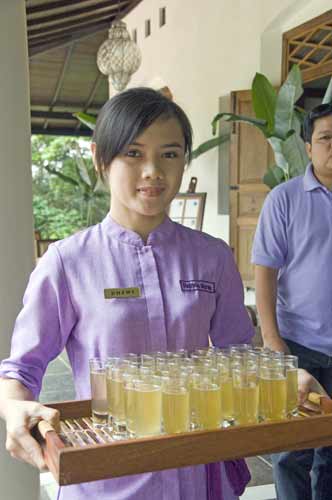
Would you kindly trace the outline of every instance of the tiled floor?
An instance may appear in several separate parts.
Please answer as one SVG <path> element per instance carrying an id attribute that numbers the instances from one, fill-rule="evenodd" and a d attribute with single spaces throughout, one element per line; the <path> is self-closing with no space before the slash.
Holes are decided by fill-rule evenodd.
<path id="1" fill-rule="evenodd" d="M 73 399 L 75 394 L 72 380 L 71 369 L 66 354 L 62 353 L 59 357 L 49 364 L 47 371 L 44 377 L 42 390 L 40 398 L 41 402 L 63 401 Z M 241 500 L 275 500 L 275 491 L 273 483 L 271 462 L 268 455 L 261 457 L 253 457 L 246 459 L 251 472 L 252 478 L 250 483 L 244 494 L 241 496 Z M 57 496 L 57 486 L 51 473 L 41 473 L 41 493 L 40 500 L 56 500 Z"/>

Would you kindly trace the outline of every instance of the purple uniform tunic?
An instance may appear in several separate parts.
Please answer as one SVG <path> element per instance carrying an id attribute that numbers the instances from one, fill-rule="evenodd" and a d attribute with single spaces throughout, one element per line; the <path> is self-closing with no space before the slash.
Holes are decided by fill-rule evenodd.
<path id="1" fill-rule="evenodd" d="M 139 353 L 183 349 L 190 350 L 208 345 L 208 335 L 216 346 L 220 346 L 251 341 L 253 330 L 243 303 L 243 290 L 241 280 L 229 248 L 223 241 L 174 223 L 168 218 L 150 234 L 146 243 L 135 233 L 120 226 L 108 215 L 101 223 L 52 245 L 32 273 L 24 298 L 24 306 L 16 321 L 10 358 L 1 362 L 0 376 L 18 379 L 38 398 L 42 379 L 48 363 L 66 347 L 72 368 L 77 399 L 90 398 L 89 357 L 119 355 L 129 352 Z M 93 497 L 99 500 L 204 500 L 212 497 L 207 490 L 207 468 L 202 465 L 63 487 L 59 495 L 60 500 L 83 500 Z M 116 298 L 108 299 L 104 297 L 104 289 L 139 287 L 140 297 Z M 221 463 L 222 491 L 225 500 L 237 498 L 230 486 L 232 473 L 225 474 L 225 465 Z"/>
<path id="2" fill-rule="evenodd" d="M 304 175 L 295 178 L 273 189 L 266 198 L 260 217 L 253 245 L 252 259 L 253 263 L 278 269 L 277 318 L 281 336 L 312 349 L 332 356 L 332 193 L 317 180 L 313 173 L 311 164 L 309 164 Z"/>

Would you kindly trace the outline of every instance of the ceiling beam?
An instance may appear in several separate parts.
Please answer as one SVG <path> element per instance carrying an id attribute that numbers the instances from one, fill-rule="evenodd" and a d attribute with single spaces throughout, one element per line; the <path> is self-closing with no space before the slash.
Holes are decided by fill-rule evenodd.
<path id="1" fill-rule="evenodd" d="M 68 120 L 75 121 L 78 119 L 73 116 L 73 113 L 69 112 L 47 111 L 45 111 L 31 110 L 31 118 L 59 120 Z"/>
<path id="2" fill-rule="evenodd" d="M 26 12 L 27 16 L 39 13 L 48 12 L 54 10 L 64 8 L 67 12 L 70 8 L 70 10 L 74 10 L 76 4 L 80 7 L 85 4 L 91 4 L 91 0 L 70 0 L 70 4 L 67 0 L 56 0 L 58 1 L 44 3 L 39 5 L 28 7 L 26 8 Z M 92 4 L 97 5 L 99 2 L 99 0 L 95 0 Z M 112 0 L 116 4 L 118 0 Z"/>
<path id="3" fill-rule="evenodd" d="M 67 104 L 63 102 L 58 102 L 54 107 L 53 112 L 60 113 L 68 113 L 72 114 L 83 110 L 86 103 L 79 103 L 74 105 L 70 104 Z M 31 104 L 31 111 L 37 112 L 40 111 L 48 112 L 49 106 L 48 104 L 39 104 L 35 102 Z M 102 105 L 101 103 L 100 107 L 89 107 L 86 111 L 90 114 L 97 115 Z"/>
<path id="4" fill-rule="evenodd" d="M 66 55 L 56 86 L 51 103 L 49 109 L 50 113 L 52 111 L 55 104 L 61 91 L 63 84 L 67 68 L 68 68 L 73 51 L 74 47 L 74 43 L 68 47 Z M 48 125 L 48 123 L 47 118 L 42 128 L 46 129 Z"/>
<path id="5" fill-rule="evenodd" d="M 31 128 L 31 134 L 34 135 L 45 135 L 68 136 L 74 136 L 81 137 L 79 136 L 87 137 L 91 137 L 92 135 L 92 131 L 87 129 L 81 129 L 77 131 L 74 130 L 76 129 L 69 128 L 65 128 L 61 127 L 57 128 L 47 128 L 46 130 L 40 127 L 32 125 Z"/>
<path id="6" fill-rule="evenodd" d="M 80 21 L 84 18 L 92 17 L 95 14 L 102 14 L 108 11 L 112 11 L 116 10 L 121 7 L 129 4 L 129 0 L 125 0 L 116 5 L 110 0 L 100 0 L 98 6 L 93 5 L 91 6 L 76 10 L 71 13 L 63 13 L 40 18 L 36 19 L 27 20 L 28 34 L 31 33 L 39 27 L 47 25 L 57 24 L 65 19 L 73 21 L 76 20 Z"/>
<path id="7" fill-rule="evenodd" d="M 37 46 L 42 45 L 46 43 L 52 43 L 58 40 L 59 41 L 63 39 L 68 40 L 69 36 L 73 39 L 79 39 L 85 35 L 82 34 L 87 34 L 87 35 L 95 33 L 99 31 L 108 30 L 115 19 L 111 17 L 108 19 L 95 23 L 90 26 L 86 27 L 77 26 L 76 28 L 67 29 L 57 34 L 51 35 L 46 34 L 42 37 L 34 39 L 28 41 L 29 45 L 29 48 L 33 48 Z"/>
<path id="8" fill-rule="evenodd" d="M 107 22 L 111 23 L 116 17 L 116 13 L 112 12 L 107 12 L 98 15 L 98 14 L 91 16 L 87 19 L 72 21 L 70 20 L 61 24 L 59 24 L 53 27 L 47 27 L 36 30 L 28 31 L 28 38 L 29 44 L 32 42 L 37 41 L 41 38 L 56 36 L 59 34 L 63 36 L 67 33 L 71 33 L 74 31 L 79 31 L 83 29 L 92 25 L 96 25 L 97 22 Z"/>
<path id="9" fill-rule="evenodd" d="M 100 31 L 105 31 L 109 29 L 109 22 L 104 22 L 102 23 L 98 23 L 87 28 L 86 27 L 80 31 L 73 33 L 74 30 L 70 30 L 68 34 L 64 36 L 54 37 L 51 41 L 49 37 L 45 37 L 42 41 L 36 39 L 36 43 L 29 43 L 29 57 L 33 57 L 39 54 L 46 52 L 55 48 L 62 47 L 66 46 L 74 41 L 79 40 L 94 34 Z M 120 14 L 116 16 L 116 19 L 121 19 L 137 6 L 142 0 L 133 0 Z"/>
<path id="10" fill-rule="evenodd" d="M 68 35 L 64 37 L 56 37 L 51 40 L 47 42 L 47 38 L 46 36 L 43 42 L 36 43 L 29 46 L 29 57 L 32 57 L 38 54 L 49 51 L 49 50 L 62 47 L 72 43 L 75 41 L 81 40 L 94 34 L 105 31 L 106 32 L 105 37 L 106 38 L 109 27 L 109 23 L 103 23 L 99 24 L 93 28 L 88 29 L 83 32 L 79 32 L 72 35 Z"/>

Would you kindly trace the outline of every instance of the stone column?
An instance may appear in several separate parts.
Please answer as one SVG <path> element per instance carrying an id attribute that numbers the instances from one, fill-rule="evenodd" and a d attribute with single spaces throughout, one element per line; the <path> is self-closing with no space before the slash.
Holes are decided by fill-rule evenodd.
<path id="1" fill-rule="evenodd" d="M 22 303 L 22 296 L 30 273 L 33 267 L 33 228 L 32 205 L 31 156 L 30 147 L 30 107 L 26 21 L 24 0 L 1 0 L 0 33 L 0 59 L 1 65 L 0 88 L 0 261 L 0 359 L 7 357 L 10 349 L 10 342 L 14 321 Z M 12 459 L 5 450 L 5 427 L 2 421 L 0 427 L 0 497 L 7 500 L 39 500 L 39 475 L 36 469 Z"/>

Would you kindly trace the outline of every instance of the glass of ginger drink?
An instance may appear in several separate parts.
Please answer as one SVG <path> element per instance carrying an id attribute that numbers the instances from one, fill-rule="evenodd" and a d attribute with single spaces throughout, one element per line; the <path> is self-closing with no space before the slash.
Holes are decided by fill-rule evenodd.
<path id="1" fill-rule="evenodd" d="M 284 358 L 286 374 L 287 388 L 287 416 L 297 415 L 298 411 L 298 357 L 291 355 L 285 355 Z"/>
<path id="2" fill-rule="evenodd" d="M 260 396 L 260 415 L 263 421 L 273 421 L 286 418 L 287 410 L 287 388 L 285 366 L 283 357 L 265 357 L 261 359 L 259 372 Z"/>
<path id="3" fill-rule="evenodd" d="M 219 428 L 221 425 L 221 398 L 219 373 L 218 369 L 211 368 L 207 368 L 199 373 L 194 373 L 193 376 L 193 390 L 192 388 L 195 404 L 196 424 L 198 429 L 210 430 Z"/>
<path id="4" fill-rule="evenodd" d="M 168 434 L 187 432 L 190 430 L 190 412 L 189 389 L 188 378 L 184 375 L 175 374 L 174 376 L 170 375 L 162 378 L 162 413 L 163 431 Z"/>
<path id="5" fill-rule="evenodd" d="M 125 369 L 128 365 L 127 363 L 123 364 L 120 361 L 119 363 L 108 364 L 108 373 L 107 380 L 108 388 L 109 406 L 112 413 L 113 435 L 114 439 L 125 439 L 127 436 L 126 422 L 125 405 L 124 378 Z"/>
<path id="6" fill-rule="evenodd" d="M 135 405 L 134 420 L 132 429 L 136 437 L 143 437 L 161 434 L 162 430 L 162 403 L 161 380 L 158 376 L 146 374 L 147 375 L 134 380 L 135 400 Z"/>
<path id="7" fill-rule="evenodd" d="M 108 410 L 107 399 L 106 376 L 106 362 L 101 358 L 93 358 L 89 360 L 90 375 L 91 397 L 92 418 L 93 424 L 97 427 L 101 427 L 108 424 Z"/>
<path id="8" fill-rule="evenodd" d="M 258 364 L 250 360 L 244 359 L 232 364 L 233 394 L 235 424 L 239 425 L 254 424 L 258 422 L 259 396 L 258 369 Z"/>
<path id="9" fill-rule="evenodd" d="M 221 409 L 221 420 L 222 426 L 228 426 L 234 422 L 234 412 L 233 389 L 233 384 L 231 368 L 231 360 L 230 356 L 225 353 L 219 352 L 216 355 L 216 366 L 219 371 L 220 385 Z"/>

